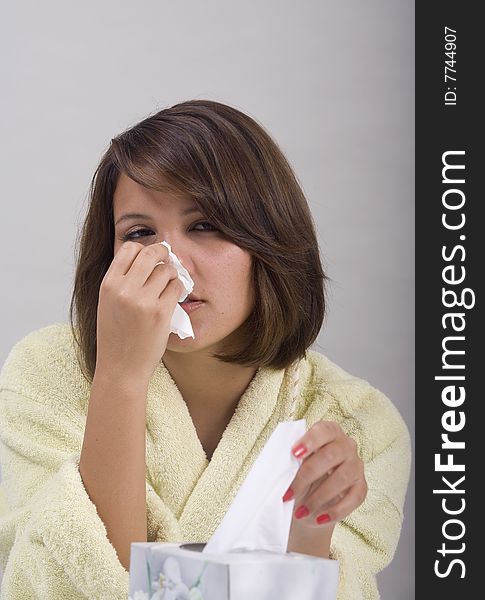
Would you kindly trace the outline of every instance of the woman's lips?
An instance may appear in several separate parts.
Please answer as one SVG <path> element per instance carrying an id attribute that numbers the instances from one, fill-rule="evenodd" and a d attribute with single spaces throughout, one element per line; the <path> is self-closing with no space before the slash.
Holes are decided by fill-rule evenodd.
<path id="1" fill-rule="evenodd" d="M 182 302 L 178 304 L 188 313 L 192 312 L 204 304 L 204 301 L 196 300 L 191 300 L 187 299 Z"/>

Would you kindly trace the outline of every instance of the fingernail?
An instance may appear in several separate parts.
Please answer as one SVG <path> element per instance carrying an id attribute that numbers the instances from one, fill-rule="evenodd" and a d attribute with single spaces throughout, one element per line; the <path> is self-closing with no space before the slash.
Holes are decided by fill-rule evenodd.
<path id="1" fill-rule="evenodd" d="M 329 515 L 325 513 L 317 516 L 316 519 L 317 524 L 322 524 L 327 522 L 330 521 L 330 517 Z"/>
<path id="2" fill-rule="evenodd" d="M 294 493 L 291 487 L 289 487 L 287 491 L 285 493 L 283 497 L 283 502 L 289 501 L 290 500 L 294 497 Z"/>
<path id="3" fill-rule="evenodd" d="M 306 506 L 302 505 L 300 506 L 299 506 L 295 512 L 295 518 L 298 519 L 302 518 L 308 515 L 310 511 L 309 510 Z"/>
<path id="4" fill-rule="evenodd" d="M 297 446 L 293 448 L 292 452 L 293 454 L 296 458 L 300 458 L 305 454 L 306 454 L 308 450 L 305 444 L 298 444 Z"/>

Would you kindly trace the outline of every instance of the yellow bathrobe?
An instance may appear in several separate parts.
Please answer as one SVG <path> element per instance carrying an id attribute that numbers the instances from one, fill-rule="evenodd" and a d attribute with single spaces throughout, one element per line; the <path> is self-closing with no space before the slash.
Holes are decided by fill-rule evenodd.
<path id="1" fill-rule="evenodd" d="M 128 573 L 120 563 L 102 522 L 82 483 L 78 468 L 91 388 L 78 367 L 69 323 L 58 323 L 29 333 L 13 347 L 0 373 L 0 458 L 1 474 L 0 553 L 1 599 L 126 600 L 128 593 Z M 292 406 L 290 371 L 260 368 L 246 390 L 211 459 L 207 459 L 182 396 L 161 360 L 149 383 L 147 401 L 146 470 L 148 541 L 207 541 L 220 522 L 255 459 L 279 421 L 288 420 Z M 336 421 L 358 444 L 369 488 L 365 502 L 342 522 L 337 524 L 332 538 L 331 557 L 340 560 L 339 600 L 379 599 L 374 575 L 391 561 L 399 538 L 403 515 L 402 511 L 410 470 L 410 438 L 404 422 L 388 398 L 364 380 L 353 377 L 319 353 L 309 350 L 302 364 L 295 418 L 306 418 L 308 427 L 320 419 Z"/>

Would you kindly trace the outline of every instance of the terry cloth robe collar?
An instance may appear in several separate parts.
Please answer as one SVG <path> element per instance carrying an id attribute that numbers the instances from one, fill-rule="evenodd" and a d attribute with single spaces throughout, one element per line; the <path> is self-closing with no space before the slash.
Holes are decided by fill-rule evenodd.
<path id="1" fill-rule="evenodd" d="M 279 421 L 289 418 L 292 400 L 291 369 L 259 368 L 243 394 L 230 421 L 227 426 L 210 461 L 205 454 L 188 409 L 181 394 L 164 363 L 160 361 L 149 383 L 147 398 L 147 501 L 149 540 L 177 542 L 185 541 L 206 542 L 210 538 L 225 514 L 255 459 Z"/>

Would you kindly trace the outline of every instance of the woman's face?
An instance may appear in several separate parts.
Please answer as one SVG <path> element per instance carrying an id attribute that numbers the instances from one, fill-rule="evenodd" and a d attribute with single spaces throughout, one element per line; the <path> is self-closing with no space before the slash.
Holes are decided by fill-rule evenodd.
<path id="1" fill-rule="evenodd" d="M 115 228 L 114 255 L 126 239 L 148 245 L 166 240 L 194 281 L 193 294 L 205 302 L 198 308 L 189 314 L 195 337 L 182 339 L 171 332 L 166 350 L 177 352 L 190 352 L 202 350 L 221 351 L 224 346 L 220 344 L 240 327 L 251 313 L 254 305 L 254 298 L 251 280 L 252 259 L 250 254 L 233 243 L 212 227 L 199 211 L 194 201 L 189 197 L 151 190 L 140 185 L 123 173 L 119 177 L 113 200 L 113 207 Z M 123 215 L 136 212 L 146 217 L 122 219 Z M 188 214 L 182 213 L 191 208 L 195 211 Z M 236 341 L 238 333 L 229 340 Z"/>

